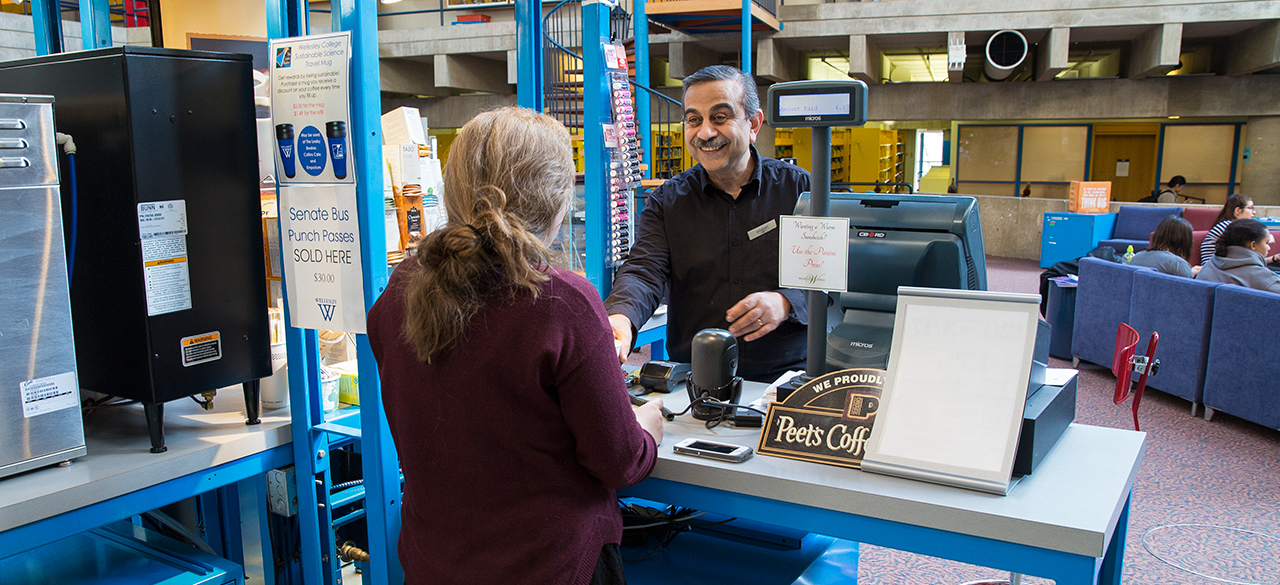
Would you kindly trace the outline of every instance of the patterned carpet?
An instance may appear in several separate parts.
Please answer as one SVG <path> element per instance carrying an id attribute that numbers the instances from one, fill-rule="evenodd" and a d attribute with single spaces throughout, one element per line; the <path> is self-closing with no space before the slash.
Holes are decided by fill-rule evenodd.
<path id="1" fill-rule="evenodd" d="M 1280 433 L 1218 412 L 1211 423 L 1190 415 L 1190 402 L 1156 391 L 1145 393 L 1138 418 L 1148 435 L 1145 454 L 1135 486 L 1125 558 L 1124 583 L 1133 585 L 1239 583 L 1280 584 Z M 858 582 L 864 585 L 914 585 L 957 584 L 979 579 L 1008 578 L 1008 573 L 867 545 L 862 546 Z M 1119 428 L 1133 428 L 1128 404 L 1114 405 L 1110 399 L 1115 380 L 1108 369 L 1081 363 L 1077 416 L 1078 423 Z M 1037 293 L 1040 269 L 1036 261 L 988 257 L 989 290 Z M 1053 581 L 1028 577 L 1022 583 L 1041 584 Z M 1051 367 L 1070 367 L 1070 363 L 1054 359 Z"/>

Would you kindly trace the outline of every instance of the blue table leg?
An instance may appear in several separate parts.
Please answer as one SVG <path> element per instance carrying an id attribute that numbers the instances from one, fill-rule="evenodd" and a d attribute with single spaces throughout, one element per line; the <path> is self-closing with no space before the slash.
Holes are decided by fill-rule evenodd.
<path id="1" fill-rule="evenodd" d="M 1123 559 L 1129 525 L 1129 514 L 1132 497 L 1131 492 L 1126 501 L 1113 533 L 1112 539 L 1102 560 L 1098 581 L 1099 585 L 1120 585 L 1123 572 Z"/>
<path id="2" fill-rule="evenodd" d="M 638 347 L 649 345 L 651 354 L 651 360 L 668 360 L 668 355 L 665 348 L 665 325 L 663 325 L 638 332 L 635 344 Z"/>

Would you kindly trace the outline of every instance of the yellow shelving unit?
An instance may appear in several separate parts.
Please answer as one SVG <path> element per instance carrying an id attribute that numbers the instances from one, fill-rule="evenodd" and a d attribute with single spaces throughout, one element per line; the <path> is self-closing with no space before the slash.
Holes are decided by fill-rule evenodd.
<path id="1" fill-rule="evenodd" d="M 584 136 L 579 134 L 571 135 L 571 144 L 573 152 L 573 156 L 577 173 L 581 174 L 585 172 L 585 157 Z"/>
<path id="2" fill-rule="evenodd" d="M 692 158 L 686 153 L 682 130 L 677 129 L 667 130 L 655 130 L 651 133 L 652 141 L 652 176 L 656 179 L 668 179 L 693 166 Z"/>
<path id="3" fill-rule="evenodd" d="M 900 140 L 899 133 L 894 130 L 879 130 L 879 144 L 880 154 L 877 179 L 880 183 L 903 182 L 905 175 L 905 146 Z"/>
<path id="4" fill-rule="evenodd" d="M 831 182 L 857 182 L 872 183 L 878 180 L 879 161 L 880 157 L 879 145 L 880 135 L 876 128 L 832 128 L 831 149 Z M 807 128 L 775 129 L 774 143 L 775 147 L 775 158 L 794 158 L 797 165 L 811 171 L 812 162 L 812 130 Z"/>
<path id="5" fill-rule="evenodd" d="M 776 129 L 774 137 L 774 158 L 778 159 L 791 158 L 796 158 L 793 149 L 793 137 L 791 129 Z"/>

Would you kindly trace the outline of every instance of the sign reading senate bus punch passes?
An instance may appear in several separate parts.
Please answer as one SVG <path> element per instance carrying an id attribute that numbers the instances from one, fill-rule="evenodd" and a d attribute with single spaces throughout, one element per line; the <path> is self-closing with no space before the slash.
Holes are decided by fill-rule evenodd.
<path id="1" fill-rule="evenodd" d="M 848 369 L 824 375 L 811 381 L 796 390 L 783 402 L 770 404 L 757 451 L 761 454 L 854 468 L 860 468 L 879 404 L 885 371 L 878 369 Z"/>

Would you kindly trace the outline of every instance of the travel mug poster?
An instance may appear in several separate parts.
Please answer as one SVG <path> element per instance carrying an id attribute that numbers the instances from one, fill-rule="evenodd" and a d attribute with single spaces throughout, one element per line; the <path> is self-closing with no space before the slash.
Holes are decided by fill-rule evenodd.
<path id="1" fill-rule="evenodd" d="M 349 152 L 349 76 L 350 32 L 336 33 L 274 40 L 270 42 L 271 67 L 271 110 L 274 129 L 277 182 L 281 184 L 322 183 L 354 183 L 355 178 Z"/>

